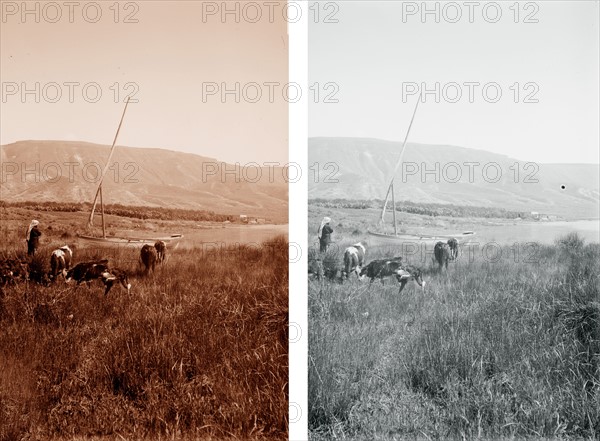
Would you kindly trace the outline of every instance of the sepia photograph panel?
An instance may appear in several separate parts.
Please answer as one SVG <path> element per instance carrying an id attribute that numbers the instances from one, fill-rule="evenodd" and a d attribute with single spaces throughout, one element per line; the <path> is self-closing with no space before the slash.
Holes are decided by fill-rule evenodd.
<path id="1" fill-rule="evenodd" d="M 0 31 L 0 236 L 0 440 L 37 439 L 286 439 L 288 435 L 288 152 L 288 2 L 214 2 L 192 1 L 86 2 L 2 1 Z"/>
<path id="2" fill-rule="evenodd" d="M 315 3 L 310 10 L 321 18 L 309 21 L 308 214 L 308 288 L 309 358 L 308 369 L 309 435 L 312 440 L 491 439 L 596 439 L 600 430 L 600 379 L 599 62 L 599 2 L 459 2 L 341 1 Z"/>

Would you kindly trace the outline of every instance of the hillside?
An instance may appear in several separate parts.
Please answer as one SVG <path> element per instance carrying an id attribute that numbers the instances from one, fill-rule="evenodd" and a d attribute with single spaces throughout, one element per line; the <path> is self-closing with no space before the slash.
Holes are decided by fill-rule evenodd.
<path id="1" fill-rule="evenodd" d="M 428 145 L 408 143 L 404 154 L 405 174 L 399 169 L 395 182 L 396 201 L 401 200 L 424 203 L 469 205 L 487 207 L 498 207 L 521 212 L 535 211 L 571 218 L 597 218 L 599 207 L 599 166 L 595 164 L 531 164 L 505 156 L 485 151 L 453 146 Z M 312 173 L 309 180 L 308 198 L 369 200 L 374 199 L 384 199 L 398 156 L 401 144 L 382 140 L 357 138 L 310 138 L 309 143 L 309 161 L 314 171 L 316 162 L 320 172 L 318 178 Z"/>
<path id="2" fill-rule="evenodd" d="M 281 167 L 267 168 L 242 168 L 213 159 L 192 154 L 154 148 L 119 147 L 115 151 L 103 185 L 104 202 L 114 204 L 207 210 L 225 214 L 243 214 L 271 219 L 278 222 L 286 221 L 288 216 L 288 187 Z M 91 202 L 94 197 L 98 180 L 98 172 L 103 169 L 111 146 L 79 142 L 57 141 L 22 141 L 0 147 L 0 157 L 2 176 L 0 183 L 0 198 L 9 202 L 21 201 L 64 202 Z"/>

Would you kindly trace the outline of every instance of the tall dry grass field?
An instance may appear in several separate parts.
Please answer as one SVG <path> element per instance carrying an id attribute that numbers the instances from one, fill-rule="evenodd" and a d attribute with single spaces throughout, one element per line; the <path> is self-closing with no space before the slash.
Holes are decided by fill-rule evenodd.
<path id="1" fill-rule="evenodd" d="M 97 281 L 76 287 L 60 279 L 48 287 L 28 281 L 5 285 L 0 292 L 0 440 L 36 439 L 281 439 L 287 437 L 288 415 L 288 242 L 281 237 L 261 245 L 206 253 L 201 250 L 170 250 L 167 263 L 145 278 L 138 267 L 138 250 L 74 250 L 75 262 L 103 257 L 130 272 L 131 293 L 116 285 L 105 298 L 103 286 Z M 17 238 L 3 245 L 0 257 L 15 257 L 23 241 Z M 51 246 L 40 249 L 33 265 L 48 270 Z"/>
<path id="2" fill-rule="evenodd" d="M 309 285 L 309 429 L 312 440 L 443 439 L 597 439 L 600 435 L 600 244 L 586 244 L 576 234 L 558 239 L 554 245 L 537 247 L 535 255 L 516 256 L 512 249 L 504 248 L 501 258 L 494 262 L 476 253 L 472 260 L 462 256 L 441 274 L 429 259 L 418 263 L 425 268 L 427 285 L 423 292 L 411 282 L 399 296 L 397 282 L 390 278 L 385 283 L 353 280 L 343 282 L 310 280 Z M 367 250 L 367 260 L 396 254 L 393 248 L 372 246 Z M 338 235 L 338 250 L 357 241 L 357 237 Z M 334 250 L 326 261 L 339 262 L 341 255 Z"/>

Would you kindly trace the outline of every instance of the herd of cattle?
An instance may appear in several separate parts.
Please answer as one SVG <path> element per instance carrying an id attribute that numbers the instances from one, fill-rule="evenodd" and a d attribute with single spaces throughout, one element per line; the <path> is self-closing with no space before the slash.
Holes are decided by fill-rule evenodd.
<path id="1" fill-rule="evenodd" d="M 66 245 L 52 251 L 50 258 L 50 271 L 46 274 L 41 274 L 32 267 L 31 262 L 14 259 L 8 259 L 0 260 L 0 286 L 20 280 L 33 280 L 44 284 L 55 282 L 61 274 L 67 283 L 74 280 L 78 285 L 84 282 L 89 283 L 94 280 L 100 280 L 105 288 L 104 295 L 108 293 L 115 284 L 120 284 L 129 292 L 131 288 L 128 273 L 124 270 L 117 267 L 109 266 L 108 259 L 80 262 L 73 266 L 73 251 Z M 144 245 L 140 252 L 140 262 L 145 275 L 154 270 L 156 265 L 166 261 L 167 251 L 166 242 L 158 240 L 154 245 Z"/>
<path id="2" fill-rule="evenodd" d="M 30 262 L 13 259 L 0 260 L 0 286 L 19 280 L 30 280 L 54 282 L 61 274 L 67 282 L 74 280 L 78 284 L 99 280 L 103 283 L 106 295 L 115 284 L 120 284 L 129 292 L 131 288 L 128 273 L 117 267 L 109 266 L 108 259 L 81 262 L 72 267 L 73 251 L 66 245 L 54 250 L 50 256 L 50 273 L 33 275 Z M 379 277 L 383 285 L 385 277 L 395 277 L 399 283 L 401 292 L 410 280 L 414 280 L 417 285 L 424 289 L 426 283 L 423 278 L 423 271 L 415 266 L 404 262 L 402 257 L 373 260 L 364 266 L 366 246 L 360 242 L 344 249 L 343 264 L 325 265 L 320 254 L 309 259 L 308 272 L 320 279 L 324 277 L 330 280 L 347 280 L 353 272 L 360 281 L 367 277 L 372 282 Z M 153 246 L 145 245 L 141 248 L 139 260 L 145 275 L 154 270 L 156 265 L 165 262 L 167 254 L 166 242 L 158 240 Z M 436 242 L 434 249 L 434 259 L 441 269 L 448 266 L 448 262 L 458 258 L 459 242 L 453 238 L 445 242 Z"/>
<path id="3" fill-rule="evenodd" d="M 338 279 L 342 281 L 349 278 L 352 273 L 356 274 L 359 280 L 369 277 L 371 283 L 379 277 L 383 285 L 385 277 L 395 277 L 400 285 L 400 293 L 411 279 L 424 290 L 426 283 L 423 278 L 423 271 L 417 267 L 404 262 L 402 257 L 396 257 L 385 259 L 376 259 L 364 265 L 366 246 L 360 242 L 346 248 L 344 252 L 342 265 L 334 264 L 324 265 L 323 258 L 320 254 L 309 258 L 308 273 L 314 275 L 320 280 L 324 277 L 330 280 Z M 440 241 L 434 245 L 434 259 L 440 270 L 447 267 L 449 261 L 455 260 L 458 256 L 459 244 L 457 239 L 453 238 L 445 243 Z"/>

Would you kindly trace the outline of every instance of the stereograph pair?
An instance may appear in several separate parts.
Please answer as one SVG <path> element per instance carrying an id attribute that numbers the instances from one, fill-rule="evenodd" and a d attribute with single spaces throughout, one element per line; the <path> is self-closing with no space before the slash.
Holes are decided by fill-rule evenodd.
<path id="1" fill-rule="evenodd" d="M 599 2 L 375 2 L 362 1 L 2 2 L 0 36 L 0 440 L 277 439 L 305 440 L 504 439 L 597 439 L 600 432 L 600 367 Z"/>

